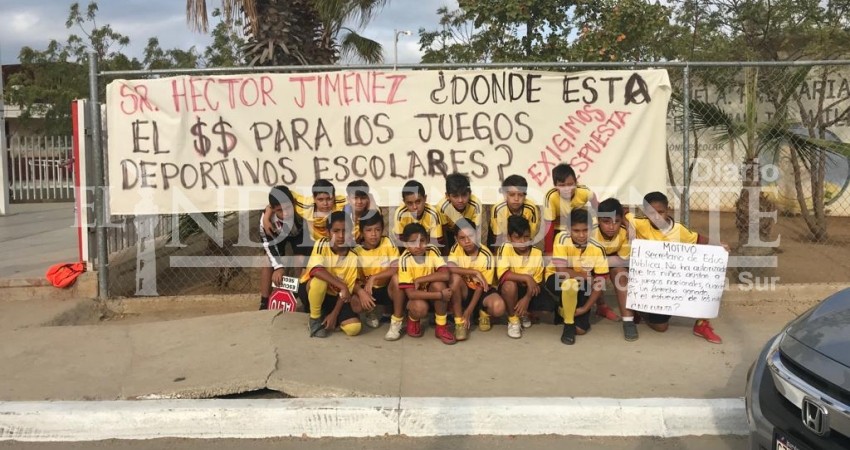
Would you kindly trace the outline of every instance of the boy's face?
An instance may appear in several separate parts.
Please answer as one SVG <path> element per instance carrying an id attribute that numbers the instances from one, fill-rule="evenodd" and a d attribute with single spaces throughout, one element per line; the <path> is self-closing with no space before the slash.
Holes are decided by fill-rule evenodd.
<path id="1" fill-rule="evenodd" d="M 598 222 L 600 231 L 606 238 L 610 239 L 614 237 L 619 231 L 621 227 L 622 221 L 622 217 L 618 215 L 610 216 L 606 217 L 601 214 L 605 214 L 601 212 L 598 218 Z"/>
<path id="2" fill-rule="evenodd" d="M 315 206 L 317 211 L 324 212 L 329 212 L 333 211 L 334 202 L 334 198 L 328 193 L 322 192 L 314 196 L 314 200 Z"/>
<path id="3" fill-rule="evenodd" d="M 587 244 L 588 238 L 588 232 L 589 228 L 587 223 L 573 223 L 570 227 L 570 236 L 574 244 L 578 246 L 583 246 Z"/>
<path id="4" fill-rule="evenodd" d="M 413 256 L 420 256 L 424 255 L 427 247 L 428 241 L 428 236 L 425 236 L 419 233 L 415 233 L 410 235 L 408 239 L 405 243 L 405 246 L 410 252 Z"/>
<path id="5" fill-rule="evenodd" d="M 524 202 L 526 197 L 526 193 L 523 189 L 516 187 L 503 187 L 503 192 L 507 205 L 512 212 L 520 211 Z"/>
<path id="6" fill-rule="evenodd" d="M 475 230 L 468 228 L 461 228 L 458 232 L 456 238 L 457 242 L 467 254 L 475 252 L 478 246 L 477 239 L 477 234 Z"/>
<path id="7" fill-rule="evenodd" d="M 346 236 L 345 221 L 341 221 L 332 222 L 329 232 L 333 246 L 338 247 L 342 247 L 346 245 Z"/>
<path id="8" fill-rule="evenodd" d="M 656 228 L 666 227 L 668 220 L 668 207 L 662 202 L 653 202 L 648 204 L 644 203 L 644 212 Z"/>
<path id="9" fill-rule="evenodd" d="M 459 212 L 461 212 L 465 210 L 469 203 L 470 195 L 469 191 L 464 193 L 456 194 L 447 194 L 447 197 L 454 208 Z"/>
<path id="10" fill-rule="evenodd" d="M 378 246 L 382 237 L 383 231 L 383 223 L 378 223 L 364 227 L 361 231 L 363 238 L 365 246 L 370 248 L 374 248 Z"/>
<path id="11" fill-rule="evenodd" d="M 403 196 L 403 203 L 408 209 L 414 217 L 414 218 L 419 219 L 423 213 L 425 208 L 426 202 L 426 196 L 421 196 L 417 193 L 408 193 Z"/>
<path id="12" fill-rule="evenodd" d="M 525 255 L 529 253 L 531 248 L 531 242 L 530 231 L 526 231 L 521 234 L 513 233 L 509 234 L 509 240 L 513 247 L 516 253 L 521 255 Z"/>
<path id="13" fill-rule="evenodd" d="M 279 219 L 285 222 L 291 219 L 294 215 L 294 210 L 293 206 L 289 201 L 284 204 L 277 205 L 272 207 L 273 214 Z"/>
<path id="14" fill-rule="evenodd" d="M 573 197 L 577 184 L 576 178 L 572 176 L 568 176 L 565 180 L 555 182 L 555 186 L 558 190 L 561 198 L 567 199 L 571 199 Z"/>
<path id="15" fill-rule="evenodd" d="M 370 205 L 370 200 L 368 195 L 357 194 L 353 194 L 348 196 L 348 201 L 354 212 L 358 216 L 363 214 L 369 209 Z"/>

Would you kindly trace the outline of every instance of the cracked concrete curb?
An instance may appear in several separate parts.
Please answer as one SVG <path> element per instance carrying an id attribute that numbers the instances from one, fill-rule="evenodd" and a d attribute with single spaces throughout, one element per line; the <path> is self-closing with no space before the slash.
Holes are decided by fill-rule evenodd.
<path id="1" fill-rule="evenodd" d="M 183 400 L 95 402 L 0 402 L 0 439 L 32 442 L 83 441 L 118 439 L 190 438 L 197 439 L 297 437 L 362 437 L 400 435 L 408 436 L 503 435 L 652 436 L 665 438 L 695 435 L 742 435 L 748 432 L 743 399 L 717 399 L 644 398 L 640 399 L 574 398 L 414 398 L 379 397 L 375 398 L 250 400 Z"/>

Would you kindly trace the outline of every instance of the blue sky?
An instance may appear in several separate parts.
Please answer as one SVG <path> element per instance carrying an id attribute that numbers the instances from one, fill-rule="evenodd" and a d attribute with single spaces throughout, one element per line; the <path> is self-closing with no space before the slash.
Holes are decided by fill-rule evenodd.
<path id="1" fill-rule="evenodd" d="M 109 23 L 117 31 L 129 36 L 132 44 L 124 50 L 129 55 L 141 58 L 141 53 L 148 39 L 154 36 L 158 37 L 163 48 L 188 48 L 195 44 L 201 50 L 209 43 L 208 36 L 189 31 L 185 21 L 185 0 L 99 0 L 98 24 Z M 0 15 L 4 22 L 0 29 L 0 62 L 7 64 L 16 62 L 21 46 L 28 46 L 38 49 L 44 49 L 50 39 L 65 40 L 72 30 L 65 29 L 65 22 L 72 1 L 58 0 L 0 0 Z M 436 10 L 441 6 L 457 7 L 456 0 L 396 0 L 390 2 L 377 17 L 362 33 L 380 42 L 385 48 L 385 61 L 392 62 L 393 29 L 404 29 L 413 31 L 413 36 L 401 36 L 399 43 L 399 63 L 418 62 L 420 57 L 416 32 L 421 27 L 432 29 L 437 28 L 438 18 Z M 215 0 L 207 0 L 210 8 L 219 3 Z M 83 8 L 89 3 L 85 0 L 80 2 Z"/>

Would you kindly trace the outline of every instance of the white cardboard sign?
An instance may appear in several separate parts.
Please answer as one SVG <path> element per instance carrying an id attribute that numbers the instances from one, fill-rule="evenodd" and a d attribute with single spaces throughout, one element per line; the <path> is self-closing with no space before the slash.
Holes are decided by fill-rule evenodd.
<path id="1" fill-rule="evenodd" d="M 728 260 L 728 253 L 724 248 L 717 246 L 677 243 L 643 240 L 638 239 L 632 242 L 632 251 L 630 259 L 627 308 L 644 312 L 705 319 L 717 317 L 726 280 L 725 276 Z"/>

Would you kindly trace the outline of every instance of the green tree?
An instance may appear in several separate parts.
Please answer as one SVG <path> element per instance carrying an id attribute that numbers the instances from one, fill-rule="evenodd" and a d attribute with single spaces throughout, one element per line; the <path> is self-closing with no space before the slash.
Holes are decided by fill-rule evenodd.
<path id="1" fill-rule="evenodd" d="M 84 12 L 77 2 L 71 5 L 65 28 L 78 28 L 81 34 L 71 34 L 64 43 L 54 40 L 49 41 L 45 50 L 37 50 L 27 46 L 22 48 L 19 54 L 22 70 L 10 77 L 6 101 L 21 107 L 23 124 L 31 130 L 48 134 L 66 135 L 71 133 L 70 104 L 74 99 L 88 97 L 89 88 L 87 51 L 92 48 L 98 56 L 100 68 L 106 70 L 137 69 L 142 67 L 139 61 L 127 57 L 120 51 L 130 42 L 128 37 L 112 29 L 110 25 L 99 26 L 96 21 L 97 3 L 91 1 Z M 36 117 L 44 120 L 43 127 L 37 125 Z"/>
<path id="2" fill-rule="evenodd" d="M 152 70 L 157 70 L 179 68 L 195 68 L 199 67 L 201 60 L 201 56 L 196 50 L 194 46 L 187 50 L 175 49 L 164 50 L 160 47 L 158 38 L 150 37 L 143 53 L 143 64 L 145 68 Z"/>
<path id="3" fill-rule="evenodd" d="M 213 39 L 210 45 L 205 49 L 203 57 L 206 67 L 233 67 L 245 65 L 244 51 L 245 41 L 237 31 L 237 28 L 242 28 L 242 24 L 240 18 L 225 17 L 220 9 L 215 9 L 212 14 L 213 17 L 219 19 L 211 34 Z"/>
<path id="4" fill-rule="evenodd" d="M 221 8 L 226 17 L 239 17 L 244 19 L 244 27 L 247 44 L 245 54 L 250 64 L 277 65 L 333 64 L 344 54 L 370 62 L 381 62 L 382 48 L 378 43 L 359 34 L 357 30 L 346 26 L 350 22 L 356 23 L 358 29 L 366 26 L 387 0 L 221 0 Z M 191 28 L 205 33 L 208 29 L 207 0 L 186 0 L 187 20 Z"/>

